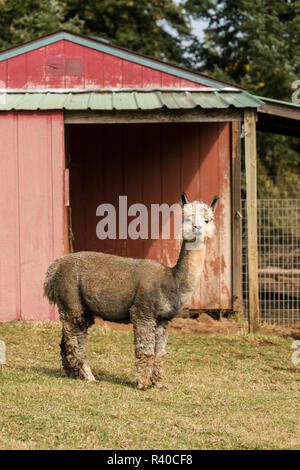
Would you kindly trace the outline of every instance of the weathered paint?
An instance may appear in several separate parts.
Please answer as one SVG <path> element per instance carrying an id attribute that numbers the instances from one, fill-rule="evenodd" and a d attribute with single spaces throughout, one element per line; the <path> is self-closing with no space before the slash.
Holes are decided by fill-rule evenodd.
<path id="1" fill-rule="evenodd" d="M 184 79 L 174 75 L 157 70 L 151 69 L 143 65 L 137 64 L 101 51 L 96 51 L 90 48 L 66 40 L 62 40 L 5 60 L 0 63 L 0 88 L 20 89 L 57 88 L 79 88 L 83 89 L 108 88 L 129 88 L 136 87 L 141 88 L 180 87 L 205 88 L 206 86 L 193 81 Z"/>
<path id="2" fill-rule="evenodd" d="M 152 203 L 170 203 L 180 202 L 180 192 L 185 191 L 191 200 L 198 199 L 208 201 L 215 195 L 219 195 L 220 201 L 216 214 L 217 236 L 208 246 L 204 271 L 199 288 L 188 305 L 191 308 L 230 309 L 232 304 L 231 293 L 231 244 L 230 161 L 230 124 L 210 123 L 208 124 L 166 124 L 144 125 L 69 125 L 70 153 L 71 157 L 70 176 L 71 202 L 75 251 L 84 250 L 102 251 L 130 257 L 155 259 L 171 266 L 175 264 L 179 253 L 180 241 L 175 239 L 165 240 L 99 240 L 96 235 L 96 225 L 100 218 L 96 216 L 96 207 L 102 203 L 111 203 L 118 207 L 118 195 L 128 195 L 128 205 L 142 201 L 148 208 L 148 214 Z"/>
<path id="3" fill-rule="evenodd" d="M 164 62 L 156 59 L 138 54 L 134 52 L 109 43 L 102 40 L 84 36 L 78 34 L 65 31 L 60 31 L 14 47 L 5 51 L 0 52 L 0 63 L 8 59 L 11 59 L 25 54 L 31 52 L 65 41 L 72 44 L 79 45 L 91 50 L 104 53 L 111 56 L 123 59 L 131 63 L 143 66 L 155 71 L 159 71 L 172 76 L 176 76 L 184 80 L 195 82 L 200 85 L 208 86 L 218 88 L 223 88 L 224 84 L 201 74 L 192 72 L 187 70 Z M 59 57 L 55 57 L 55 63 L 47 63 L 48 67 L 52 68 L 54 72 L 66 65 L 66 69 L 70 69 L 74 72 L 74 63 L 68 65 L 68 59 L 61 61 Z M 78 70 L 78 63 L 75 67 Z"/>
<path id="4" fill-rule="evenodd" d="M 63 253 L 63 175 L 64 161 L 63 116 L 60 112 L 48 113 L 0 113 L 0 140 L 1 144 L 0 175 L 1 200 L 0 209 L 0 221 L 1 225 L 0 240 L 2 250 L 0 268 L 0 321 L 20 319 L 27 320 L 45 320 L 54 319 L 55 313 L 43 296 L 42 285 L 46 268 L 52 260 Z"/>

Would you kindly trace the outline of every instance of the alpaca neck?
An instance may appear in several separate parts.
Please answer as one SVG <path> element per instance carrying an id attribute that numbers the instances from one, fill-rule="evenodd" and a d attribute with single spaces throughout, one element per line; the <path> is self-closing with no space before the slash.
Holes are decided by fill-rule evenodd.
<path id="1" fill-rule="evenodd" d="M 173 269 L 174 276 L 177 282 L 177 286 L 181 295 L 182 304 L 186 303 L 193 293 L 195 289 L 199 283 L 204 264 L 205 252 L 206 244 L 202 243 L 198 245 L 197 249 L 188 250 L 186 245 L 189 243 L 183 240 L 179 257 L 177 263 Z"/>

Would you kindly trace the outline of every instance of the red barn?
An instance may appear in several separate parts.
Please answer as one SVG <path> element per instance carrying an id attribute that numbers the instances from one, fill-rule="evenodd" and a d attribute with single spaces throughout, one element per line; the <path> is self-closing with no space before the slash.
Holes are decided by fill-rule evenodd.
<path id="1" fill-rule="evenodd" d="M 96 237 L 97 207 L 103 202 L 118 205 L 118 195 L 128 195 L 128 205 L 142 201 L 148 208 L 153 203 L 179 203 L 181 191 L 185 191 L 191 200 L 198 199 L 208 201 L 216 194 L 220 197 L 217 217 L 217 234 L 207 253 L 205 268 L 199 288 L 188 305 L 190 309 L 233 310 L 240 297 L 239 277 L 241 268 L 240 259 L 239 220 L 234 216 L 239 207 L 239 137 L 237 133 L 246 108 L 255 108 L 262 103 L 246 92 L 202 75 L 121 48 L 99 39 L 62 31 L 38 39 L 0 53 L 0 219 L 1 223 L 0 240 L 1 251 L 0 274 L 0 320 L 55 320 L 57 313 L 43 297 L 42 285 L 47 267 L 52 260 L 72 250 L 96 250 L 133 257 L 153 258 L 169 265 L 175 264 L 181 241 L 174 239 L 135 240 L 129 239 L 101 240 Z"/>

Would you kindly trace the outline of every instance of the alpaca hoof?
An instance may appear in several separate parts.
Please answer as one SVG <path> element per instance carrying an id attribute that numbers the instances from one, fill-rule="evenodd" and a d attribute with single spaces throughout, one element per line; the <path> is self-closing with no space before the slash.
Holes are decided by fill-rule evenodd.
<path id="1" fill-rule="evenodd" d="M 137 386 L 137 390 L 142 390 L 143 391 L 148 389 L 148 387 L 143 385 L 144 384 L 138 384 Z"/>
<path id="2" fill-rule="evenodd" d="M 89 366 L 84 366 L 81 372 L 81 378 L 84 380 L 88 382 L 95 382 L 96 380 L 94 376 L 91 371 Z"/>
<path id="3" fill-rule="evenodd" d="M 143 380 L 137 383 L 137 389 L 140 390 L 145 390 L 149 389 L 150 385 L 148 380 L 144 379 L 146 380 Z"/>

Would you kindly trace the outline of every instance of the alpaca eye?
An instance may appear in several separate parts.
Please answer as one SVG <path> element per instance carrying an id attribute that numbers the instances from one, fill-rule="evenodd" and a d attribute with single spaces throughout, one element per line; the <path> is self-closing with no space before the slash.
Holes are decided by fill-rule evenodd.
<path id="1" fill-rule="evenodd" d="M 206 225 L 208 222 L 209 224 L 209 220 L 205 220 Z"/>

